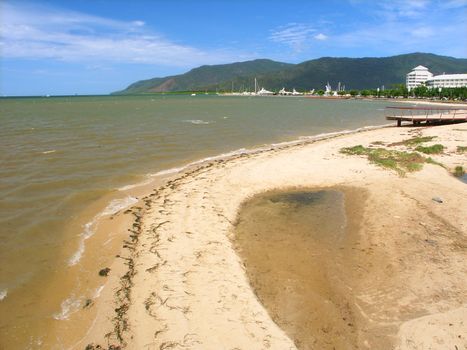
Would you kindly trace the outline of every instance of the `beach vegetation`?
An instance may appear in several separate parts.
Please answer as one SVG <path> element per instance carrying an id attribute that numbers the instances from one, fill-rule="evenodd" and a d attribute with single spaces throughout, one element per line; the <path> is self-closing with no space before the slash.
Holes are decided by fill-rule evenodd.
<path id="1" fill-rule="evenodd" d="M 416 137 L 398 142 L 392 143 L 388 146 L 398 146 L 400 145 L 412 147 L 413 146 L 417 146 L 425 142 L 429 142 L 434 140 L 437 136 L 416 136 Z"/>
<path id="2" fill-rule="evenodd" d="M 442 153 L 445 147 L 443 145 L 439 144 L 434 144 L 436 145 L 428 146 L 422 146 L 420 145 L 415 148 L 416 151 L 421 152 L 427 154 L 438 154 Z"/>
<path id="3" fill-rule="evenodd" d="M 441 163 L 437 161 L 436 162 L 433 158 L 429 157 L 427 158 L 426 158 L 425 162 L 429 164 L 437 165 L 442 167 L 445 168 L 445 166 Z"/>
<path id="4" fill-rule="evenodd" d="M 466 153 L 467 151 L 467 146 L 457 146 L 457 153 Z"/>
<path id="5" fill-rule="evenodd" d="M 351 155 L 364 155 L 368 154 L 368 150 L 370 150 L 361 145 L 351 147 L 343 148 L 340 151 L 341 153 Z"/>
<path id="6" fill-rule="evenodd" d="M 427 136 L 419 137 L 421 136 L 417 137 L 416 137 L 403 141 L 403 144 L 409 146 L 418 145 L 425 142 L 429 142 L 435 139 L 437 137 L 435 136 Z"/>
<path id="7" fill-rule="evenodd" d="M 423 165 L 428 160 L 417 152 L 409 152 L 393 150 L 389 150 L 385 148 L 368 148 L 361 145 L 340 149 L 340 153 L 351 155 L 366 155 L 370 162 L 384 168 L 392 170 L 396 172 L 401 176 L 405 176 L 406 172 L 414 172 L 422 169 Z"/>
<path id="8" fill-rule="evenodd" d="M 464 176 L 465 172 L 464 168 L 461 166 L 456 166 L 454 170 L 454 174 L 456 177 L 460 177 Z"/>

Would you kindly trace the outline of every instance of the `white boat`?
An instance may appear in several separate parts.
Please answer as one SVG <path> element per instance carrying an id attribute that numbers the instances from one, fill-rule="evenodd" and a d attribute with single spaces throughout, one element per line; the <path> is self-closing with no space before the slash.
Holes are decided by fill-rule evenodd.
<path id="1" fill-rule="evenodd" d="M 258 94 L 256 95 L 263 95 L 261 96 L 268 95 L 272 95 L 275 94 L 271 91 L 267 91 L 269 90 L 264 89 L 264 87 L 256 93 Z"/>
<path id="2" fill-rule="evenodd" d="M 286 91 L 284 87 L 278 92 L 280 95 L 292 95 L 292 92 L 288 91 Z"/>

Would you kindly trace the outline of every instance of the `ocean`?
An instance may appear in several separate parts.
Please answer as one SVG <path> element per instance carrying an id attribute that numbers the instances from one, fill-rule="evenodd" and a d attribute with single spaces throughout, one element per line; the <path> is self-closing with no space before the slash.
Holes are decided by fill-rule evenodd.
<path id="1" fill-rule="evenodd" d="M 320 100 L 303 97 L 241 97 L 206 95 L 189 96 L 161 95 L 119 96 L 8 98 L 0 98 L 0 348 L 17 349 L 37 348 L 53 343 L 59 349 L 62 341 L 58 336 L 51 340 L 46 337 L 50 329 L 70 320 L 74 312 L 80 309 L 87 298 L 98 298 L 103 287 L 90 282 L 89 274 L 95 273 L 83 259 L 104 259 L 105 251 L 93 251 L 94 232 L 100 218 L 131 206 L 138 200 L 127 191 L 165 175 L 181 171 L 188 165 L 216 157 L 245 152 L 255 148 L 343 130 L 350 130 L 365 126 L 386 124 L 383 111 L 388 101 L 336 100 Z"/>

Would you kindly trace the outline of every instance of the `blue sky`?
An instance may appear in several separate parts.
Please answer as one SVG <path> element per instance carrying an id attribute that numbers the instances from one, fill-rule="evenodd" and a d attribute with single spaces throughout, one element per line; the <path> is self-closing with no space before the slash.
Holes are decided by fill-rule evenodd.
<path id="1" fill-rule="evenodd" d="M 71 1 L 24 1 L 0 0 L 0 95 L 91 94 L 103 94 L 118 90 L 137 80 L 182 73 L 192 68 L 205 64 L 216 64 L 265 58 L 294 63 L 324 56 L 349 57 L 380 57 L 415 52 L 426 52 L 463 58 L 467 58 L 467 0 L 389 0 L 373 1 L 369 0 L 265 1 L 244 0 L 228 1 L 155 0 L 151 1 L 93 0 Z"/>

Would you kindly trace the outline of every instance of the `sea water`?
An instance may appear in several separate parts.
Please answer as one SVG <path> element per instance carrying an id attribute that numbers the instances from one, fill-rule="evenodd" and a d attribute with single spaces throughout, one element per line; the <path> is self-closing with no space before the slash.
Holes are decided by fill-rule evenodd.
<path id="1" fill-rule="evenodd" d="M 54 322 L 67 322 L 71 314 L 82 306 L 84 295 L 76 295 L 76 285 L 86 286 L 86 279 L 79 276 L 86 273 L 80 265 L 91 241 L 100 217 L 110 215 L 135 203 L 136 199 L 123 192 L 159 177 L 185 169 L 186 165 L 243 152 L 266 145 L 288 142 L 309 136 L 384 124 L 384 101 L 331 100 L 316 100 L 303 97 L 256 97 L 147 95 L 140 96 L 51 97 L 47 98 L 0 98 L 0 348 L 35 348 L 41 345 L 41 335 L 46 333 L 49 325 Z M 96 212 L 86 214 L 83 224 L 70 226 L 73 221 L 97 201 L 110 195 L 114 198 Z M 58 287 L 50 291 L 51 281 L 58 276 L 67 276 Z M 88 294 L 98 297 L 102 288 L 94 288 Z"/>

